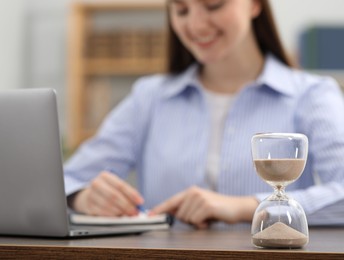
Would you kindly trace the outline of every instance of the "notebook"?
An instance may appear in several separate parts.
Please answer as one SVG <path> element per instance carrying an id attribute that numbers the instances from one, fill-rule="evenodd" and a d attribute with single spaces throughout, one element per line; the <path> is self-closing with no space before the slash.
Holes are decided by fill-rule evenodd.
<path id="1" fill-rule="evenodd" d="M 133 223 L 129 225 L 93 225 L 91 223 L 71 225 L 68 214 L 64 186 L 62 157 L 57 108 L 56 94 L 53 89 L 16 89 L 12 90 L 0 90 L 0 235 L 10 235 L 56 237 L 75 237 L 109 235 L 137 234 L 155 229 L 167 229 L 169 225 L 168 221 L 156 223 Z"/>
<path id="2" fill-rule="evenodd" d="M 134 216 L 111 217 L 97 216 L 92 216 L 81 214 L 74 214 L 76 213 L 70 215 L 70 220 L 72 224 L 81 225 L 156 225 L 156 227 L 164 226 L 167 223 L 171 225 L 173 221 L 172 217 L 166 214 L 162 214 L 150 216 L 142 212 L 138 214 L 140 215 Z"/>

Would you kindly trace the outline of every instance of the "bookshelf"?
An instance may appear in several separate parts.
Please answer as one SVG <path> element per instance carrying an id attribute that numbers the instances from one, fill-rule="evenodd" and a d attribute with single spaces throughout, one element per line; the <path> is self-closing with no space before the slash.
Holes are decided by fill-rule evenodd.
<path id="1" fill-rule="evenodd" d="M 104 117 L 114 105 L 120 101 L 116 95 L 116 91 L 122 83 L 113 83 L 117 81 L 122 82 L 124 78 L 136 78 L 142 75 L 165 72 L 165 60 L 166 43 L 165 24 L 165 11 L 164 2 L 149 2 L 145 1 L 129 2 L 106 2 L 92 1 L 84 2 L 76 1 L 71 6 L 69 21 L 68 50 L 68 83 L 67 98 L 68 102 L 67 117 L 67 145 L 69 149 L 74 149 L 83 141 L 93 135 Z"/>

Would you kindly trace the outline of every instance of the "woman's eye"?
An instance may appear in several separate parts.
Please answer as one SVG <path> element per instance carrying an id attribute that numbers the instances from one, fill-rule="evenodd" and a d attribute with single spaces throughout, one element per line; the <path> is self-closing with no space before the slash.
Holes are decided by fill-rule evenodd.
<path id="1" fill-rule="evenodd" d="M 178 14 L 176 15 L 182 16 L 187 14 L 188 12 L 187 8 L 177 8 L 176 13 Z"/>
<path id="2" fill-rule="evenodd" d="M 204 8 L 209 11 L 214 11 L 219 9 L 225 4 L 226 0 L 206 0 L 202 3 L 204 7 Z M 188 14 L 189 13 L 188 6 L 184 5 L 186 4 L 176 2 L 171 4 L 172 10 L 179 16 L 184 16 Z"/>
<path id="3" fill-rule="evenodd" d="M 212 11 L 220 9 L 224 4 L 226 2 L 222 0 L 220 1 L 214 1 L 216 2 L 212 1 L 215 3 L 210 3 L 206 4 L 206 6 L 207 10 Z"/>
<path id="4" fill-rule="evenodd" d="M 175 2 L 171 2 L 170 7 L 172 12 L 179 16 L 182 16 L 187 14 L 188 13 L 188 9 L 186 5 L 182 3 Z"/>

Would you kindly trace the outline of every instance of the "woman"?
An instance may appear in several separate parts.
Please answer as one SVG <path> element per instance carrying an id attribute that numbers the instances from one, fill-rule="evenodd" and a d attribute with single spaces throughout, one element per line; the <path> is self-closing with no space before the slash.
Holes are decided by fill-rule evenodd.
<path id="1" fill-rule="evenodd" d="M 288 187 L 288 194 L 301 203 L 311 224 L 343 223 L 339 205 L 344 204 L 344 118 L 336 111 L 344 111 L 343 101 L 339 88 L 333 80 L 310 75 L 292 69 L 279 40 L 267 0 L 169 0 L 168 5 L 170 33 L 169 74 L 142 78 L 136 84 L 131 94 L 108 116 L 97 135 L 82 146 L 67 164 L 65 179 L 69 205 L 76 210 L 87 214 L 113 216 L 137 214 L 137 206 L 143 204 L 155 214 L 167 212 L 175 215 L 177 219 L 200 228 L 208 228 L 211 219 L 231 224 L 250 221 L 259 202 L 271 193 L 271 188 L 258 177 L 253 168 L 250 150 L 250 139 L 256 132 L 297 132 L 306 134 L 310 141 L 308 162 L 301 178 Z M 123 180 L 131 169 L 136 169 L 139 186 L 137 191 Z"/>

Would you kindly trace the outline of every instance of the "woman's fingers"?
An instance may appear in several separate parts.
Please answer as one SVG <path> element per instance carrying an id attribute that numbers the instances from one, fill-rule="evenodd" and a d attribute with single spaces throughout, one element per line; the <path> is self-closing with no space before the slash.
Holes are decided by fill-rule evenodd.
<path id="1" fill-rule="evenodd" d="M 143 203 L 143 198 L 136 190 L 127 183 L 111 173 L 107 172 L 103 172 L 91 182 L 89 187 L 84 190 L 79 192 L 76 196 L 74 206 L 75 204 L 75 209 L 88 214 L 95 215 L 110 216 L 133 215 L 137 214 L 136 206 Z"/>
<path id="2" fill-rule="evenodd" d="M 180 204 L 183 200 L 184 194 L 184 192 L 182 192 L 175 195 L 169 199 L 160 204 L 152 209 L 151 208 L 150 214 L 158 214 L 167 213 L 174 214 L 177 209 L 179 208 Z"/>
<path id="3" fill-rule="evenodd" d="M 212 212 L 209 210 L 210 208 L 205 207 L 207 198 L 206 191 L 201 189 L 197 187 L 192 187 L 185 191 L 181 192 L 160 204 L 152 209 L 152 214 L 170 213 L 175 215 L 175 217 L 184 222 L 195 225 L 198 228 L 205 228 L 209 226 L 207 220 L 212 216 Z"/>
<path id="4" fill-rule="evenodd" d="M 117 176 L 106 171 L 101 173 L 102 178 L 111 186 L 121 193 L 126 196 L 127 199 L 131 202 L 136 205 L 141 205 L 144 201 L 143 197 L 141 196 L 139 192 L 126 182 L 121 179 Z"/>
<path id="5" fill-rule="evenodd" d="M 209 201 L 210 197 L 208 191 L 201 189 L 197 187 L 189 188 L 185 194 L 184 199 L 176 213 L 176 217 L 187 223 L 192 224 L 199 228 L 207 226 L 207 220 L 211 218 L 213 213 L 211 209 L 211 204 Z"/>

